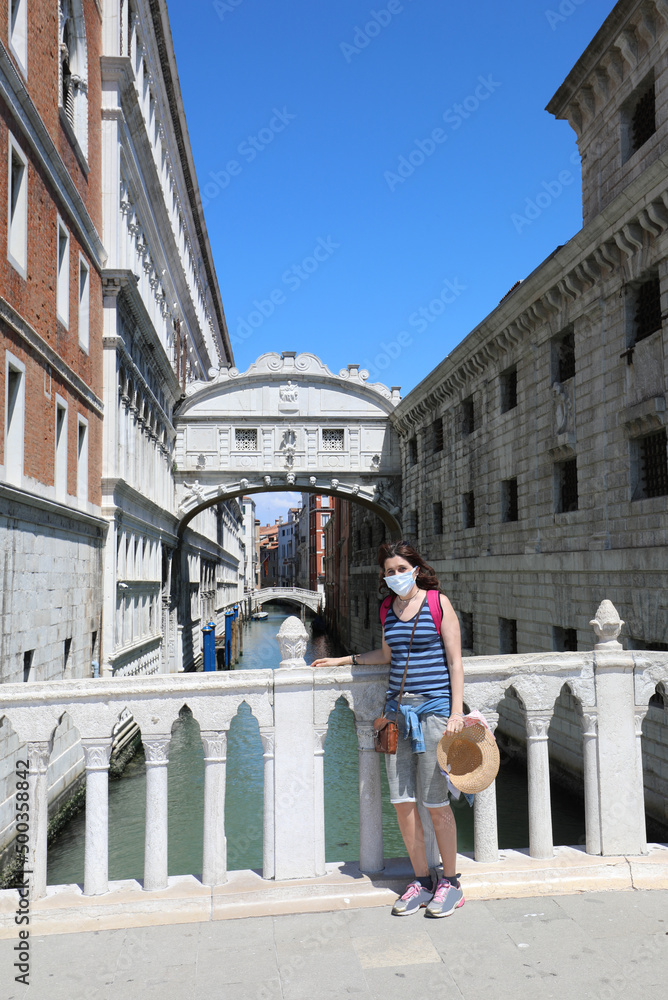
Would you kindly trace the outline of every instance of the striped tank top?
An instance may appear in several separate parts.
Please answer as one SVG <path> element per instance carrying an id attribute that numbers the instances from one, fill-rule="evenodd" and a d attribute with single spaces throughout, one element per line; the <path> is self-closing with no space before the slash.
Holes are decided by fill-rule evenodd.
<path id="1" fill-rule="evenodd" d="M 450 680 L 443 640 L 437 629 L 429 608 L 426 597 L 418 615 L 418 620 L 415 629 L 404 691 L 419 694 L 450 694 Z M 388 693 L 389 698 L 398 696 L 406 663 L 411 635 L 415 619 L 401 621 L 390 606 L 385 622 L 384 631 L 385 639 L 392 652 Z"/>

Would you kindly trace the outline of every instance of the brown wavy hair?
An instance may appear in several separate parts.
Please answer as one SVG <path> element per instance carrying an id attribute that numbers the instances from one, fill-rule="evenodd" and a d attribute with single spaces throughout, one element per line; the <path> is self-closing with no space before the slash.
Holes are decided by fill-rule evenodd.
<path id="1" fill-rule="evenodd" d="M 380 568 L 379 581 L 379 592 L 388 594 L 389 590 L 384 581 L 384 565 L 386 560 L 397 556 L 403 558 L 413 567 L 418 566 L 419 570 L 416 579 L 417 586 L 424 590 L 440 590 L 440 584 L 434 570 L 408 542 L 402 540 L 395 542 L 386 542 L 379 547 L 377 561 Z"/>

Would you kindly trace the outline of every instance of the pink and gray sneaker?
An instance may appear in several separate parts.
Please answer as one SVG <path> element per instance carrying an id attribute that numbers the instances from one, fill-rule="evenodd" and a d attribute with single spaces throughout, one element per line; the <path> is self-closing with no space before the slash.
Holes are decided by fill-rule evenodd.
<path id="1" fill-rule="evenodd" d="M 407 915 L 415 912 L 421 908 L 426 906 L 433 897 L 433 889 L 427 889 L 416 879 L 410 882 L 403 894 L 396 902 L 391 911 L 393 915 Z"/>
<path id="2" fill-rule="evenodd" d="M 426 908 L 426 916 L 435 918 L 448 916 L 463 905 L 465 901 L 463 891 L 460 886 L 454 887 L 447 878 L 440 878 L 432 898 Z"/>

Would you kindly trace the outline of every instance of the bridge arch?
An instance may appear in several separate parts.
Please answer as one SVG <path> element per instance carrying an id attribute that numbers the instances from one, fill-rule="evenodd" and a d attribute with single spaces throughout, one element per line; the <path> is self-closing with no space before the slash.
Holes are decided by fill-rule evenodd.
<path id="1" fill-rule="evenodd" d="M 388 418 L 400 400 L 399 388 L 367 383 L 368 373 L 352 363 L 335 375 L 314 353 L 265 353 L 243 373 L 234 368 L 212 369 L 210 382 L 191 382 L 176 413 L 175 478 L 179 536 L 197 513 L 224 500 L 261 492 L 307 492 L 334 495 L 359 503 L 376 513 L 395 536 L 401 533 L 401 459 L 398 437 Z"/>
<path id="2" fill-rule="evenodd" d="M 278 586 L 261 588 L 253 592 L 252 599 L 253 608 L 267 603 L 271 601 L 283 601 L 305 607 L 316 613 L 325 602 L 325 595 L 321 592 L 295 587 L 283 587 Z"/>

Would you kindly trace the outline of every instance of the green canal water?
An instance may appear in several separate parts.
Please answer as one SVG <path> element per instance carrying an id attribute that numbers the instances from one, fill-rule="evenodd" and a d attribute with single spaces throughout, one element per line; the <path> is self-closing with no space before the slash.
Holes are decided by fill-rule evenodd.
<path id="1" fill-rule="evenodd" d="M 263 757 L 258 725 L 245 704 L 241 706 L 228 733 L 226 811 L 229 869 L 262 868 Z M 169 753 L 169 875 L 201 873 L 202 861 L 204 763 L 198 723 L 186 713 L 175 722 Z M 341 699 L 331 713 L 324 757 L 326 858 L 330 862 L 359 858 L 359 829 L 357 744 L 352 713 Z M 144 752 L 137 753 L 119 779 L 109 784 L 109 879 L 143 878 L 145 786 Z M 529 844 L 526 769 L 509 760 L 503 762 L 497 781 L 499 840 L 501 848 L 520 847 Z M 48 884 L 83 883 L 84 866 L 84 812 L 75 816 L 48 850 Z M 275 636 L 284 618 L 293 612 L 288 607 L 270 603 L 268 619 L 244 626 L 244 653 L 239 662 L 238 669 L 277 668 L 280 654 Z M 553 785 L 552 806 L 555 845 L 584 843 L 584 813 L 581 801 Z M 385 857 L 403 857 L 406 853 L 389 799 L 385 770 L 381 767 L 383 790 L 383 834 Z M 464 802 L 455 804 L 459 851 L 473 851 L 473 810 Z M 309 663 L 318 656 L 341 654 L 330 638 L 321 636 L 310 639 L 305 660 Z"/>

